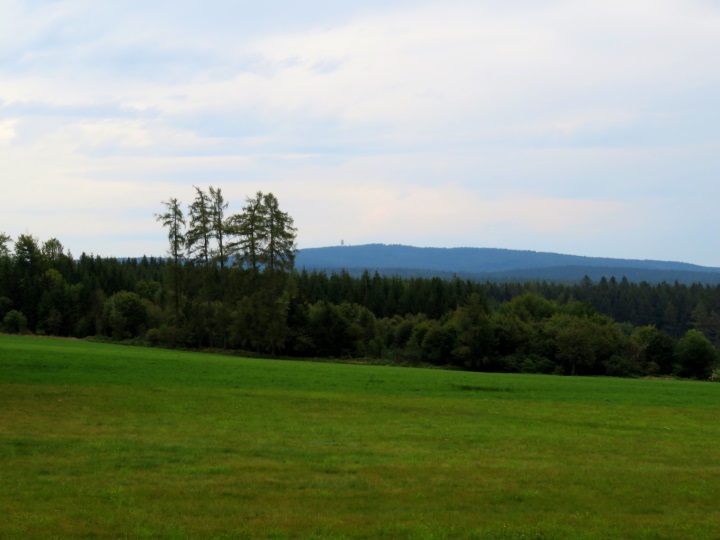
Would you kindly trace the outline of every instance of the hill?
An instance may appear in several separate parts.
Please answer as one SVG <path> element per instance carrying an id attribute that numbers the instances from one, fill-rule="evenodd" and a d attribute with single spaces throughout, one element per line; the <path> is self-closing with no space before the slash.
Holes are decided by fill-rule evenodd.
<path id="1" fill-rule="evenodd" d="M 424 248 L 401 245 L 370 244 L 355 246 L 341 246 L 303 249 L 297 253 L 296 268 L 329 272 L 346 270 L 352 274 L 358 274 L 366 270 L 386 275 L 393 274 L 404 276 L 430 277 L 434 276 L 447 277 L 457 276 L 469 279 L 501 281 L 519 281 L 540 280 L 566 282 L 576 282 L 587 276 L 596 282 L 603 277 L 620 279 L 624 277 L 633 282 L 645 281 L 649 283 L 667 282 L 720 284 L 720 268 L 707 267 L 681 262 L 590 257 L 531 251 L 490 248 Z"/>

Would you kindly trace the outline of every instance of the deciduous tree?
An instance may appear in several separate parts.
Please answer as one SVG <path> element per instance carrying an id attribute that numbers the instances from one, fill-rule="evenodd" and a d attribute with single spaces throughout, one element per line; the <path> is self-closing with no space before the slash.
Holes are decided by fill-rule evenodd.
<path id="1" fill-rule="evenodd" d="M 698 330 L 691 329 L 677 342 L 676 349 L 676 373 L 685 377 L 694 377 L 700 379 L 707 379 L 709 376 L 713 367 L 718 361 L 718 352 L 709 340 Z"/>

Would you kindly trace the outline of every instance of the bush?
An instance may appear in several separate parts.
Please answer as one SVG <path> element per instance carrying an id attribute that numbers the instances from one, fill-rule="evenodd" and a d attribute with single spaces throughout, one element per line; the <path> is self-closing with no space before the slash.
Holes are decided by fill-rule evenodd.
<path id="1" fill-rule="evenodd" d="M 4 319 L 4 317 L 10 310 L 12 305 L 12 301 L 8 297 L 0 296 L 0 320 Z"/>
<path id="2" fill-rule="evenodd" d="M 685 377 L 690 377 L 700 379 L 708 379 L 711 374 L 712 368 L 718 360 L 718 351 L 710 341 L 699 330 L 690 330 L 677 343 L 675 352 L 676 360 L 676 374 Z"/>
<path id="3" fill-rule="evenodd" d="M 613 355 L 611 358 L 604 362 L 604 364 L 606 375 L 616 377 L 629 377 L 637 375 L 637 366 L 630 360 L 618 355 Z"/>
<path id="4" fill-rule="evenodd" d="M 152 328 L 147 331 L 145 339 L 150 345 L 155 346 L 159 344 L 160 338 L 160 330 L 156 328 Z"/>
<path id="5" fill-rule="evenodd" d="M 16 310 L 12 310 L 6 313 L 3 319 L 3 329 L 9 333 L 23 333 L 27 332 L 27 319 L 22 312 Z"/>
<path id="6" fill-rule="evenodd" d="M 117 340 L 132 338 L 137 337 L 145 333 L 145 326 L 147 322 L 147 308 L 140 296 L 135 293 L 126 291 L 120 291 L 108 299 L 104 304 L 102 320 L 103 333 Z"/>
<path id="7" fill-rule="evenodd" d="M 549 374 L 554 372 L 558 366 L 548 358 L 535 354 L 531 354 L 523 356 L 518 364 L 518 370 L 523 373 L 538 373 Z"/>
<path id="8" fill-rule="evenodd" d="M 173 347 L 185 347 L 187 344 L 187 332 L 184 328 L 171 325 L 162 325 L 158 330 L 158 334 L 159 342 L 166 346 Z"/>

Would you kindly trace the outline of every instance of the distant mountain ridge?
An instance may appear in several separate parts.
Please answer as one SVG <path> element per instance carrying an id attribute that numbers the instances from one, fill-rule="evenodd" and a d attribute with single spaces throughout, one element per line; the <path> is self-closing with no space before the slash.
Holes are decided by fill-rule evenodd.
<path id="1" fill-rule="evenodd" d="M 581 280 L 586 275 L 595 281 L 603 277 L 620 279 L 624 277 L 633 282 L 646 281 L 650 283 L 667 282 L 720 284 L 720 268 L 708 267 L 688 263 L 668 261 L 623 259 L 580 256 L 541 252 L 493 248 L 451 248 L 417 247 L 402 245 L 369 244 L 354 246 L 341 246 L 301 249 L 296 256 L 296 268 L 329 272 L 346 270 L 352 274 L 358 274 L 365 270 L 386 275 L 429 277 L 451 277 L 455 275 L 467 279 L 508 281 L 517 280 L 523 281 L 536 280 L 568 282 Z"/>

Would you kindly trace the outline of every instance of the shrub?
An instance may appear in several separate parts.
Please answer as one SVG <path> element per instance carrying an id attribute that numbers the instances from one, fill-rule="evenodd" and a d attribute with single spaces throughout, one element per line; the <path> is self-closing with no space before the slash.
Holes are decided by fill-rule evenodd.
<path id="1" fill-rule="evenodd" d="M 3 296 L 0 296 L 0 319 L 3 319 L 6 314 L 10 311 L 12 305 L 12 301 L 7 297 Z"/>
<path id="2" fill-rule="evenodd" d="M 675 352 L 676 360 L 676 374 L 685 377 L 690 377 L 700 379 L 706 379 L 710 377 L 713 365 L 718 361 L 718 351 L 710 341 L 699 330 L 689 330 L 677 343 Z"/>
<path id="3" fill-rule="evenodd" d="M 155 346 L 159 343 L 160 339 L 160 332 L 158 328 L 152 328 L 147 331 L 145 340 L 151 345 Z"/>
<path id="4" fill-rule="evenodd" d="M 175 347 L 185 347 L 187 344 L 187 333 L 184 328 L 171 325 L 162 325 L 158 330 L 158 334 L 159 342 L 166 346 Z"/>
<path id="5" fill-rule="evenodd" d="M 6 313 L 3 319 L 3 329 L 9 333 L 23 333 L 27 332 L 27 319 L 22 312 L 16 310 L 12 310 Z"/>
<path id="6" fill-rule="evenodd" d="M 605 371 L 607 375 L 617 377 L 629 377 L 637 374 L 637 366 L 630 360 L 618 355 L 613 355 L 612 357 L 604 362 Z"/>
<path id="7" fill-rule="evenodd" d="M 117 340 L 137 337 L 141 335 L 145 332 L 145 326 L 147 322 L 147 307 L 136 293 L 125 291 L 120 291 L 108 299 L 104 304 L 102 320 L 103 333 L 112 337 Z"/>
<path id="8" fill-rule="evenodd" d="M 548 358 L 535 354 L 530 354 L 522 357 L 518 365 L 518 370 L 523 373 L 540 373 L 549 374 L 554 372 L 557 367 L 557 365 Z"/>

